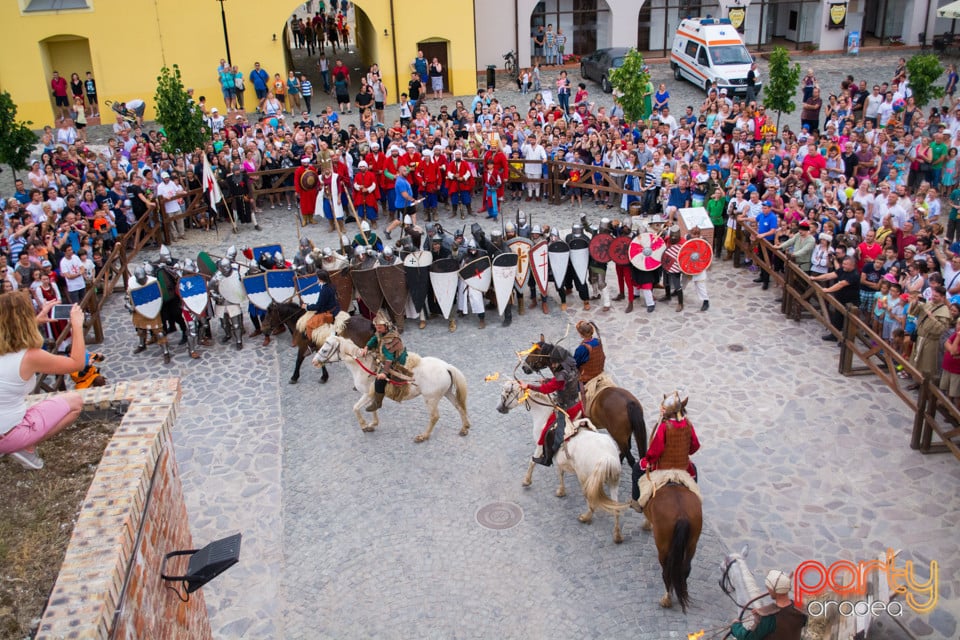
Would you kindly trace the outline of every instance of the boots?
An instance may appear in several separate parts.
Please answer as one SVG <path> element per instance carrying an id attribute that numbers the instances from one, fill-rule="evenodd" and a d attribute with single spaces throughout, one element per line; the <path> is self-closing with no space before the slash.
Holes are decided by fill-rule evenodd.
<path id="1" fill-rule="evenodd" d="M 634 305 L 634 301 L 632 299 L 630 300 L 629 300 L 628 304 L 625 310 L 625 313 L 631 313 L 633 310 Z"/>
<path id="2" fill-rule="evenodd" d="M 625 294 L 621 292 L 619 295 L 614 298 L 614 301 L 623 301 L 625 298 Z"/>
<path id="3" fill-rule="evenodd" d="M 657 300 L 661 302 L 666 302 L 671 300 L 672 295 L 671 293 L 671 289 L 668 285 L 664 285 L 665 295 Z"/>
<path id="4" fill-rule="evenodd" d="M 146 330 L 138 329 L 137 332 L 139 340 L 138 345 L 135 350 L 135 353 L 140 353 L 146 350 Z"/>
<path id="5" fill-rule="evenodd" d="M 541 309 L 544 314 L 548 314 L 549 310 L 548 305 L 546 301 L 541 302 Z"/>
<path id="6" fill-rule="evenodd" d="M 384 395 L 384 393 L 376 392 L 375 393 L 371 402 L 365 409 L 365 411 L 370 412 L 374 412 L 380 409 L 382 406 Z"/>
<path id="7" fill-rule="evenodd" d="M 504 312 L 502 323 L 502 327 L 509 327 L 512 323 L 512 304 L 508 304 Z"/>
<path id="8" fill-rule="evenodd" d="M 227 316 L 221 317 L 221 325 L 224 332 L 224 336 L 220 339 L 222 344 L 227 344 L 231 341 L 232 337 L 231 332 L 231 325 L 229 320 Z"/>
<path id="9" fill-rule="evenodd" d="M 522 297 L 518 297 L 518 314 L 522 317 L 525 313 L 525 307 L 524 298 Z"/>
<path id="10" fill-rule="evenodd" d="M 703 312 L 707 311 L 709 308 L 709 300 L 704 300 L 701 307 L 700 311 Z"/>
<path id="11" fill-rule="evenodd" d="M 448 329 L 450 333 L 455 332 L 457 328 L 457 324 L 455 318 L 450 318 L 448 324 Z"/>
<path id="12" fill-rule="evenodd" d="M 242 316 L 238 315 L 230 317 L 231 331 L 235 340 L 235 345 L 237 350 L 241 350 L 243 346 L 243 333 L 244 335 L 242 320 Z"/>
<path id="13" fill-rule="evenodd" d="M 486 328 L 485 318 L 483 314 L 479 314 L 479 323 L 478 328 L 482 330 Z"/>
<path id="14" fill-rule="evenodd" d="M 683 309 L 683 294 L 682 290 L 678 290 L 676 294 L 678 302 L 678 305 L 676 309 L 677 312 L 681 312 Z"/>
<path id="15" fill-rule="evenodd" d="M 473 216 L 475 215 L 472 210 L 472 204 L 467 204 L 466 206 L 466 210 L 468 215 Z M 464 219 L 463 211 L 461 209 L 461 219 Z"/>

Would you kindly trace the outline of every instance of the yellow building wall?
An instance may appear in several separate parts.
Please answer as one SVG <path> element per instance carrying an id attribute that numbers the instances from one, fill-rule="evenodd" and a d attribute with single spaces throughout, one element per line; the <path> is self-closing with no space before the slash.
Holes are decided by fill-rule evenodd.
<path id="1" fill-rule="evenodd" d="M 156 79 L 162 66 L 179 65 L 185 86 L 194 88 L 197 96 L 206 95 L 210 106 L 223 106 L 216 71 L 219 60 L 226 57 L 219 4 L 211 0 L 166 0 L 151 2 L 120 0 L 90 0 L 92 10 L 21 14 L 20 2 L 0 2 L 0 22 L 6 26 L 0 66 L 0 84 L 19 106 L 19 117 L 40 126 L 52 122 L 53 112 L 49 81 L 54 67 L 62 76 L 93 71 L 103 112 L 103 100 L 123 101 L 139 97 L 147 102 L 147 119 L 152 118 Z M 378 61 L 391 103 L 398 99 L 397 87 L 405 91 L 417 42 L 433 39 L 448 40 L 448 71 L 453 93 L 470 95 L 476 91 L 476 66 L 473 0 L 392 0 L 377 0 L 361 0 L 355 7 L 366 16 L 356 36 L 363 47 L 365 62 Z M 303 4 L 296 1 L 226 0 L 225 6 L 232 61 L 248 76 L 256 60 L 270 73 L 287 73 L 283 47 L 284 26 L 294 12 L 302 12 Z M 66 36 L 82 39 L 50 46 L 46 41 Z M 246 100 L 249 109 L 256 99 L 248 81 Z M 394 37 L 397 57 L 395 68 Z"/>

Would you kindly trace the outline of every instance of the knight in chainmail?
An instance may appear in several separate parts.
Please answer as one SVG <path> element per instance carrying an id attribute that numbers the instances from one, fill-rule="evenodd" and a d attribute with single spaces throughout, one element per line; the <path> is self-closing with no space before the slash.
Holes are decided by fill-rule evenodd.
<path id="1" fill-rule="evenodd" d="M 579 372 L 574 357 L 564 349 L 555 347 L 550 357 L 549 369 L 554 376 L 539 384 L 520 383 L 524 390 L 528 389 L 551 396 L 557 408 L 544 426 L 540 436 L 533 461 L 544 466 L 551 466 L 553 457 L 563 444 L 567 417 L 573 419 L 580 415 L 581 409 L 579 398 Z M 553 434 L 548 445 L 547 436 L 553 427 Z"/>

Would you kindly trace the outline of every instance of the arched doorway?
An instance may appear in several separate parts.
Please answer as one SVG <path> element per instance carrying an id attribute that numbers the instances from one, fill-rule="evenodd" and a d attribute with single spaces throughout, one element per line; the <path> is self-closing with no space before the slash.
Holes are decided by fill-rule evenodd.
<path id="1" fill-rule="evenodd" d="M 423 51 L 424 55 L 429 64 L 435 57 L 441 65 L 443 72 L 442 74 L 444 91 L 449 93 L 450 89 L 449 67 L 450 59 L 450 54 L 449 41 L 441 38 L 431 38 L 417 43 L 417 51 Z M 428 79 L 428 86 L 424 87 L 424 93 L 432 95 L 432 90 L 429 85 Z"/>
<path id="2" fill-rule="evenodd" d="M 558 29 L 567 36 L 563 55 L 575 54 L 580 55 L 587 54 L 601 48 L 611 47 L 611 10 L 605 0 L 541 0 L 534 8 L 530 18 L 530 32 L 532 40 L 539 28 L 552 26 L 555 33 Z"/>
<path id="3" fill-rule="evenodd" d="M 52 73 L 56 71 L 69 82 L 73 73 L 77 74 L 82 81 L 88 71 L 94 72 L 90 50 L 89 40 L 81 36 L 66 34 L 61 34 L 44 39 L 39 44 L 44 71 L 45 95 L 50 97 L 51 112 L 56 116 L 60 114 L 55 107 L 49 84 Z M 99 88 L 102 96 L 103 89 Z"/>

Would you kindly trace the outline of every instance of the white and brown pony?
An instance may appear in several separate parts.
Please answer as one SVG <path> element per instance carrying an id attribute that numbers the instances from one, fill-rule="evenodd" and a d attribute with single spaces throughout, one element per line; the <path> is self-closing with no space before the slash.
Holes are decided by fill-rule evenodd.
<path id="1" fill-rule="evenodd" d="M 439 418 L 438 406 L 441 398 L 446 397 L 459 413 L 462 421 L 461 436 L 468 435 L 470 425 L 467 413 L 467 380 L 458 368 L 434 357 L 422 357 L 409 352 L 405 367 L 412 372 L 413 378 L 398 385 L 389 382 L 386 397 L 401 402 L 422 395 L 430 414 L 430 420 L 426 430 L 414 438 L 415 442 L 423 442 L 429 438 Z M 372 354 L 361 356 L 362 350 L 350 340 L 336 335 L 330 335 L 313 358 L 313 365 L 319 367 L 331 362 L 342 361 L 353 376 L 354 386 L 362 395 L 353 408 L 361 429 L 366 432 L 374 431 L 379 422 L 378 412 L 372 412 L 372 420 L 368 424 L 361 412 L 370 404 L 373 398 L 376 365 Z"/>
<path id="2" fill-rule="evenodd" d="M 621 469 L 620 450 L 616 442 L 606 433 L 601 433 L 582 425 L 574 436 L 568 439 L 554 457 L 559 477 L 559 485 L 555 495 L 563 498 L 566 494 L 564 479 L 565 472 L 575 473 L 583 491 L 588 510 L 579 516 L 580 522 L 590 524 L 595 510 L 599 509 L 613 515 L 615 519 L 613 537 L 614 543 L 621 543 L 623 539 L 621 531 L 620 516 L 626 505 L 617 501 Z M 502 415 L 521 405 L 527 407 L 533 423 L 533 439 L 535 444 L 539 439 L 543 426 L 554 411 L 553 404 L 548 396 L 531 390 L 523 391 L 517 381 L 509 381 L 504 384 L 497 409 Z M 531 485 L 535 463 L 531 461 L 522 484 L 526 487 Z M 575 423 L 590 423 L 586 419 Z"/>

